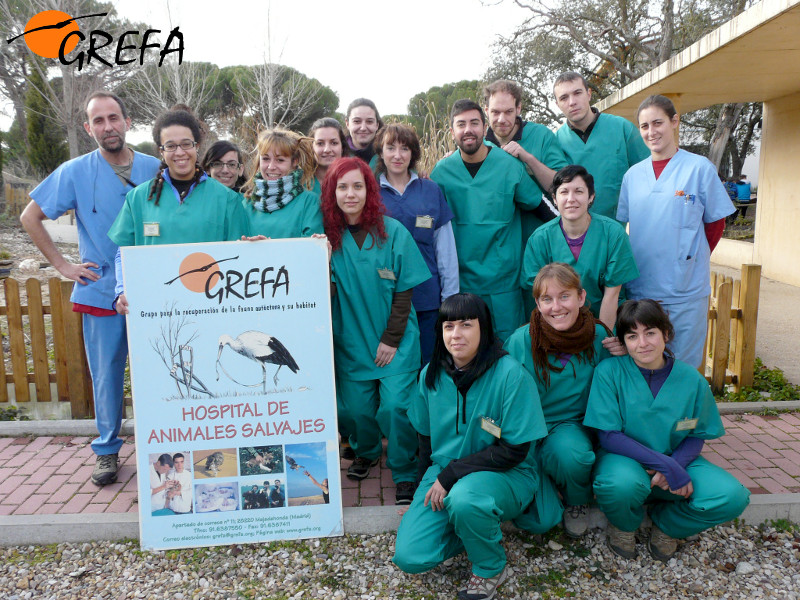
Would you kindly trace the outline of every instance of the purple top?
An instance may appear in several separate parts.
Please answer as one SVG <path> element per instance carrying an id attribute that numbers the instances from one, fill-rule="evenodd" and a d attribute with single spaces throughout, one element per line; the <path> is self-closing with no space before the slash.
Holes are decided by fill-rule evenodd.
<path id="1" fill-rule="evenodd" d="M 565 231 L 563 225 L 563 221 L 560 221 L 559 224 L 561 228 L 562 233 L 576 261 L 578 260 L 586 235 L 588 231 L 583 234 L 577 238 L 570 238 Z"/>

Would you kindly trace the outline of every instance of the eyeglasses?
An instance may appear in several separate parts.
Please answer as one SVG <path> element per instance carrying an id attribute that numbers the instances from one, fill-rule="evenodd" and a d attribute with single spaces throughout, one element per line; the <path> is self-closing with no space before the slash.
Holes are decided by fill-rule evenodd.
<path id="1" fill-rule="evenodd" d="M 164 152 L 170 153 L 176 151 L 178 147 L 186 151 L 190 150 L 198 145 L 196 141 L 190 140 L 183 140 L 178 144 L 171 142 L 165 144 L 158 147 Z"/>
<path id="2" fill-rule="evenodd" d="M 234 161 L 226 162 L 218 161 L 214 161 L 209 164 L 210 169 L 222 169 L 226 167 L 231 171 L 238 169 L 241 165 L 241 163 Z"/>

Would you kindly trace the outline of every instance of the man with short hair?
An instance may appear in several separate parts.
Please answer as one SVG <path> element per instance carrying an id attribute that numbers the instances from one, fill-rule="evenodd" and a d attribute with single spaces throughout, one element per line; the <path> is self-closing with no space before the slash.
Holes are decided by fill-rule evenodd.
<path id="1" fill-rule="evenodd" d="M 192 477 L 191 473 L 185 469 L 185 456 L 181 453 L 177 453 L 172 456 L 174 471 L 167 476 L 172 480 L 177 481 L 179 485 L 177 485 L 167 493 L 167 501 L 166 506 L 177 514 L 186 514 L 192 512 Z"/>
<path id="2" fill-rule="evenodd" d="M 87 98 L 85 130 L 97 143 L 99 149 L 62 164 L 30 193 L 32 199 L 20 217 L 21 223 L 44 256 L 61 275 L 76 282 L 71 296 L 73 311 L 82 313 L 84 345 L 92 378 L 95 416 L 99 437 L 90 444 L 97 458 L 91 479 L 94 484 L 102 486 L 116 481 L 119 462 L 118 453 L 123 442 L 119 435 L 123 413 L 123 381 L 127 351 L 125 317 L 117 314 L 113 308 L 115 280 L 114 260 L 118 247 L 106 235 L 123 204 L 127 191 L 155 176 L 160 164 L 156 158 L 135 152 L 126 145 L 125 137 L 131 123 L 123 103 L 116 95 L 98 90 Z M 80 264 L 70 264 L 58 250 L 44 227 L 44 219 L 54 219 L 74 208 L 79 236 Z"/>
<path id="3" fill-rule="evenodd" d="M 272 488 L 269 493 L 269 497 L 270 507 L 285 507 L 285 496 L 281 488 L 281 484 L 280 480 L 276 479 Z"/>
<path id="4" fill-rule="evenodd" d="M 590 213 L 603 215 L 615 220 L 622 178 L 630 167 L 650 157 L 650 152 L 644 143 L 636 125 L 621 117 L 603 113 L 590 106 L 591 92 L 584 77 L 577 72 L 565 72 L 557 78 L 554 85 L 554 94 L 558 106 L 568 121 L 557 130 L 556 136 L 570 163 L 582 165 L 593 176 L 596 194 Z"/>
<path id="5" fill-rule="evenodd" d="M 167 506 L 167 494 L 176 485 L 169 479 L 168 475 L 173 466 L 173 460 L 171 456 L 165 453 L 160 455 L 150 466 L 151 507 L 151 511 L 154 516 L 159 515 L 172 514 L 172 512 Z"/>
<path id="6" fill-rule="evenodd" d="M 541 192 L 528 174 L 523 164 L 501 149 L 484 143 L 485 116 L 479 104 L 471 100 L 463 99 L 455 102 L 451 111 L 451 133 L 459 150 L 438 162 L 430 176 L 441 187 L 454 215 L 453 226 L 458 256 L 461 291 L 475 293 L 487 302 L 498 337 L 503 341 L 526 320 L 519 283 L 522 241 L 519 207 L 532 211 L 545 222 L 555 216 L 542 202 Z"/>
<path id="7" fill-rule="evenodd" d="M 549 202 L 550 191 L 555 173 L 569 164 L 553 132 L 544 125 L 525 121 L 521 118 L 522 102 L 522 90 L 518 84 L 508 80 L 498 80 L 484 87 L 484 105 L 489 123 L 486 139 L 521 161 L 525 166 L 539 193 L 545 197 L 545 202 Z M 527 210 L 521 210 L 521 220 L 523 252 L 530 236 L 543 222 Z M 525 306 L 525 313 L 528 317 L 535 306 L 530 288 L 522 287 Z"/>

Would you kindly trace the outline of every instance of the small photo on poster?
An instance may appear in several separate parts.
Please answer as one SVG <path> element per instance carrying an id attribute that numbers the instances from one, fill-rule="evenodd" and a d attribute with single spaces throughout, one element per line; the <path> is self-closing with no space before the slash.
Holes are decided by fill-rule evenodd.
<path id="1" fill-rule="evenodd" d="M 326 445 L 323 441 L 303 444 L 286 444 L 285 449 L 286 462 L 288 466 L 287 477 L 287 486 L 289 491 L 288 506 L 302 506 L 320 504 L 328 504 L 330 500 L 327 467 Z"/>
<path id="2" fill-rule="evenodd" d="M 192 513 L 192 489 L 191 452 L 186 450 L 170 452 L 149 454 L 148 459 L 149 464 L 151 515 L 156 516 L 169 516 Z"/>
<path id="3" fill-rule="evenodd" d="M 198 484 L 195 486 L 196 504 L 196 513 L 236 511 L 239 507 L 239 493 L 235 482 L 227 483 L 205 484 Z"/>
<path id="4" fill-rule="evenodd" d="M 240 475 L 243 476 L 283 473 L 284 469 L 284 454 L 282 445 L 272 445 L 268 446 L 251 446 L 239 448 L 239 455 Z"/>
<path id="5" fill-rule="evenodd" d="M 194 473 L 195 479 L 200 479 L 222 477 L 232 477 L 237 475 L 237 453 L 235 448 L 225 448 L 223 449 L 199 450 L 194 451 Z"/>
<path id="6" fill-rule="evenodd" d="M 286 507 L 286 490 L 283 478 L 283 473 L 280 478 L 260 481 L 239 481 L 242 498 L 242 506 L 244 510 L 275 508 Z"/>

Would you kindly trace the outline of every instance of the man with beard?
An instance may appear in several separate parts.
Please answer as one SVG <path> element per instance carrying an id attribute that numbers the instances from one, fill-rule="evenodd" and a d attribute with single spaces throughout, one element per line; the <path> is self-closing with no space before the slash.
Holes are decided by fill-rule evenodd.
<path id="1" fill-rule="evenodd" d="M 527 320 L 524 314 L 522 293 L 519 286 L 522 240 L 520 209 L 531 210 L 544 222 L 556 217 L 542 200 L 542 194 L 529 175 L 523 163 L 501 149 L 487 145 L 484 141 L 486 121 L 482 108 L 475 101 L 463 99 L 455 102 L 451 111 L 451 132 L 459 151 L 439 161 L 430 176 L 441 187 L 455 217 L 452 221 L 458 256 L 461 291 L 479 295 L 489 306 L 496 333 L 503 340 Z"/>
<path id="2" fill-rule="evenodd" d="M 85 130 L 98 143 L 98 149 L 62 164 L 30 193 L 32 199 L 20 217 L 22 224 L 44 256 L 61 275 L 76 282 L 72 293 L 73 311 L 82 313 L 84 344 L 92 378 L 96 424 L 99 436 L 91 445 L 97 460 L 90 481 L 101 486 L 117 481 L 118 454 L 123 442 L 119 435 L 123 413 L 123 378 L 127 353 L 125 318 L 113 310 L 115 279 L 114 258 L 118 248 L 106 235 L 123 204 L 127 192 L 155 175 L 159 166 L 158 159 L 135 152 L 126 145 L 125 137 L 131 123 L 122 101 L 112 93 L 97 90 L 87 98 Z M 80 264 L 69 263 L 56 247 L 43 225 L 44 219 L 55 219 L 74 208 L 79 236 Z"/>

